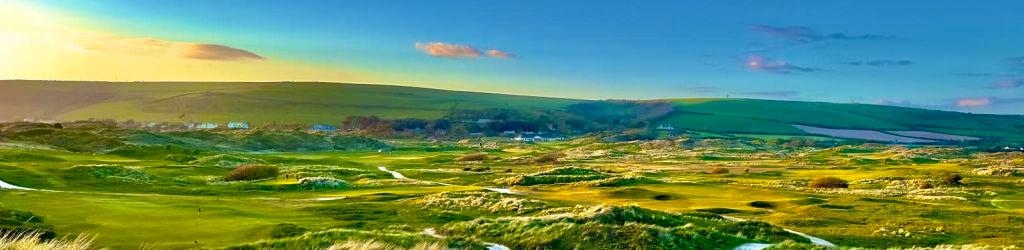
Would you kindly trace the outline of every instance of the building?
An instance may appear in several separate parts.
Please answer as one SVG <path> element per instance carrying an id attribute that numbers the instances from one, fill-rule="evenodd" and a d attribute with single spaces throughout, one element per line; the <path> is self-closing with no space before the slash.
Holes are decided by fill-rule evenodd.
<path id="1" fill-rule="evenodd" d="M 246 122 L 230 122 L 227 124 L 227 128 L 232 129 L 249 129 L 250 127 L 250 125 Z"/>
<path id="2" fill-rule="evenodd" d="M 670 131 L 675 130 L 675 127 L 669 124 L 659 124 L 656 128 L 656 130 L 661 130 Z"/>
<path id="3" fill-rule="evenodd" d="M 319 132 L 333 132 L 337 130 L 336 126 L 324 124 L 315 124 L 311 127 L 310 131 Z"/>
<path id="4" fill-rule="evenodd" d="M 513 138 L 514 141 L 529 142 L 555 141 L 560 141 L 566 138 L 560 135 L 550 134 L 542 134 L 538 133 L 531 136 L 524 133 L 517 136 Z"/>
<path id="5" fill-rule="evenodd" d="M 199 129 L 214 129 L 219 128 L 220 125 L 217 123 L 203 122 L 205 123 L 200 123 L 195 125 L 194 128 Z"/>

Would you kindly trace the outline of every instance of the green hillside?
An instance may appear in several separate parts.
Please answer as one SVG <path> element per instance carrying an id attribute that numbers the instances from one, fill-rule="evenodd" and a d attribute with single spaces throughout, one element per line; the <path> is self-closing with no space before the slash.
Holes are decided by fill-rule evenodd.
<path id="1" fill-rule="evenodd" d="M 347 116 L 374 115 L 383 118 L 412 118 L 435 119 L 451 114 L 452 110 L 504 109 L 522 111 L 559 110 L 551 114 L 579 117 L 606 124 L 606 128 L 647 124 L 670 124 L 682 129 L 731 134 L 773 134 L 798 135 L 807 133 L 791 125 L 798 124 L 829 128 L 887 131 L 894 130 L 916 130 L 959 135 L 1024 141 L 1024 116 L 974 114 L 877 105 L 740 99 L 710 99 L 706 98 L 635 101 L 594 101 L 470 92 L 383 85 L 308 82 L 297 83 L 289 82 L 260 83 L 157 82 L 129 83 L 91 82 L 65 82 L 10 80 L 0 82 L 0 120 L 19 120 L 25 118 L 60 120 L 102 119 L 181 122 L 209 122 L 246 121 L 256 124 L 274 123 L 293 124 L 328 123 L 337 124 Z"/>
<path id="2" fill-rule="evenodd" d="M 800 124 L 831 128 L 877 130 L 881 131 L 896 130 L 915 130 L 991 138 L 1009 138 L 1020 141 L 1024 139 L 1024 116 L 1014 115 L 988 115 L 865 104 L 848 104 L 740 99 L 674 99 L 669 101 L 675 104 L 675 112 L 662 118 L 661 122 L 671 124 L 678 128 L 712 132 L 733 133 L 802 134 L 801 130 L 794 128 L 789 124 Z"/>
<path id="3" fill-rule="evenodd" d="M 218 83 L 196 82 L 157 82 L 133 83 L 21 81 L 0 81 L 0 112 L 0 119 L 19 120 L 25 118 L 62 120 L 101 119 L 148 121 L 197 121 L 223 122 L 240 120 L 255 123 L 337 123 L 347 116 L 374 115 L 384 118 L 440 118 L 453 109 L 478 109 L 501 108 L 525 110 L 561 108 L 578 100 L 481 93 L 383 85 L 328 83 Z"/>

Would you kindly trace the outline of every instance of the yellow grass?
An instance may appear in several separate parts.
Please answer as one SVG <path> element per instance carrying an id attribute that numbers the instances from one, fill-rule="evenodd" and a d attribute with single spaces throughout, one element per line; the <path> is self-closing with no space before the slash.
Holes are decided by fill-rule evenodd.
<path id="1" fill-rule="evenodd" d="M 80 235 L 74 238 L 62 238 L 45 241 L 41 241 L 38 233 L 17 234 L 12 233 L 0 235 L 0 249 L 7 250 L 80 250 L 97 249 L 93 244 L 95 237 L 90 236 Z"/>
<path id="2" fill-rule="evenodd" d="M 428 243 L 429 242 L 420 243 L 408 249 L 402 247 L 380 242 L 373 240 L 365 240 L 361 241 L 355 240 L 351 240 L 335 244 L 328 248 L 328 250 L 444 250 L 449 248 L 443 244 L 438 242 Z"/>

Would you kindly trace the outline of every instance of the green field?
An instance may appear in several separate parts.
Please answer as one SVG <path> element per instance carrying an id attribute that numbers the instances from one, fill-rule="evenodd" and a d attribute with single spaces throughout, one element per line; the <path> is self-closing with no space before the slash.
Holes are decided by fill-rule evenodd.
<path id="1" fill-rule="evenodd" d="M 1024 154 L 1018 153 L 988 153 L 961 146 L 907 146 L 849 143 L 830 146 L 766 144 L 762 140 L 777 139 L 776 135 L 750 134 L 704 138 L 691 135 L 673 140 L 605 142 L 589 136 L 561 142 L 519 143 L 503 138 L 484 138 L 477 141 L 427 141 L 419 139 L 347 140 L 327 150 L 292 150 L 336 135 L 278 131 L 210 131 L 198 134 L 178 132 L 147 132 L 109 127 L 96 123 L 70 123 L 60 129 L 38 124 L 0 125 L 0 181 L 37 190 L 0 189 L 0 230 L 47 230 L 58 237 L 95 236 L 94 245 L 114 249 L 154 248 L 159 249 L 325 249 L 333 245 L 373 240 L 407 248 L 423 244 L 465 249 L 482 249 L 487 242 L 515 248 L 554 248 L 621 249 L 625 248 L 730 249 L 749 242 L 811 246 L 811 240 L 782 229 L 806 233 L 842 247 L 885 248 L 948 245 L 1024 246 L 1022 196 Z M 236 182 L 226 178 L 249 166 L 274 167 L 274 175 Z M 292 142 L 250 151 L 245 141 L 265 141 L 263 133 L 276 133 L 275 138 Z M 836 177 L 847 182 L 843 188 L 822 188 L 808 184 L 819 177 Z M 378 167 L 396 171 L 409 179 L 398 179 Z M 511 194 L 497 192 L 496 188 L 510 188 Z M 70 145 L 53 137 L 80 142 Z M 423 233 L 430 228 L 442 238 Z"/>

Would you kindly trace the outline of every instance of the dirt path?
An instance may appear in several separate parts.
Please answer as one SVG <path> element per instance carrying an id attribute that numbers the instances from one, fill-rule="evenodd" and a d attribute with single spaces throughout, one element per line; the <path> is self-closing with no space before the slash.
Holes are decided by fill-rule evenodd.
<path id="1" fill-rule="evenodd" d="M 395 179 L 399 179 L 416 180 L 414 179 L 408 178 L 396 171 L 390 170 L 383 166 L 379 166 L 378 169 L 382 171 L 390 173 Z M 501 193 L 508 194 L 517 194 L 516 192 L 508 188 L 483 187 L 479 187 L 485 190 Z M 428 182 L 437 184 L 445 186 L 457 186 L 452 184 L 440 182 L 432 181 L 425 181 L 423 182 Z M 417 180 L 420 181 L 424 180 Z"/>

